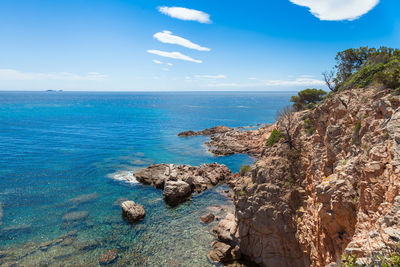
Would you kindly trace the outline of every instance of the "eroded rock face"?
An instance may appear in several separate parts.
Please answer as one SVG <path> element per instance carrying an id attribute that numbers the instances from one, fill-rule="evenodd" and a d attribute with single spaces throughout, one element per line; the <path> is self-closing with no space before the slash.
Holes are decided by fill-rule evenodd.
<path id="1" fill-rule="evenodd" d="M 124 201 L 121 205 L 122 210 L 122 214 L 124 218 L 126 218 L 128 222 L 133 223 L 137 222 L 141 220 L 145 217 L 146 213 L 142 205 L 137 204 L 133 201 Z"/>
<path id="2" fill-rule="evenodd" d="M 215 134 L 224 133 L 233 130 L 232 128 L 225 126 L 216 126 L 211 128 L 195 132 L 196 131 L 185 131 L 178 134 L 178 136 L 185 137 L 203 135 L 211 135 Z"/>
<path id="3" fill-rule="evenodd" d="M 220 242 L 227 244 L 236 239 L 242 255 L 262 266 L 324 266 L 341 261 L 341 256 L 345 253 L 352 253 L 368 262 L 373 254 L 386 253 L 399 242 L 400 224 L 399 220 L 400 208 L 400 96 L 390 96 L 389 91 L 372 88 L 363 88 L 344 91 L 331 96 L 313 110 L 295 114 L 294 126 L 291 130 L 294 140 L 296 149 L 292 150 L 281 140 L 272 147 L 265 147 L 265 141 L 272 129 L 282 130 L 282 122 L 278 121 L 274 125 L 245 133 L 232 131 L 212 137 L 209 145 L 216 146 L 216 154 L 249 153 L 258 157 L 251 173 L 241 177 L 236 175 L 227 183 L 233 188 L 234 194 L 236 233 L 227 235 L 223 232 L 216 232 Z M 219 245 L 212 257 L 223 259 L 229 247 Z M 305 132 L 304 118 L 308 118 L 312 125 L 316 130 L 310 134 Z M 251 145 L 243 145 L 250 141 Z"/>
<path id="4" fill-rule="evenodd" d="M 232 175 L 229 169 L 225 165 L 221 165 L 217 163 L 213 163 L 211 164 L 204 164 L 200 166 L 179 165 L 169 164 L 158 164 L 152 165 L 133 174 L 137 180 L 142 183 L 151 185 L 157 188 L 165 190 L 163 194 L 167 203 L 174 205 L 185 200 L 192 195 L 193 191 L 199 193 L 223 181 Z"/>

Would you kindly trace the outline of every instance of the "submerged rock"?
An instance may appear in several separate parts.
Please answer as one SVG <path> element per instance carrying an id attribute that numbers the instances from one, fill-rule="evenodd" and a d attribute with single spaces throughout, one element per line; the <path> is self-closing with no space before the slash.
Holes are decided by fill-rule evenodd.
<path id="1" fill-rule="evenodd" d="M 76 211 L 65 214 L 62 218 L 62 220 L 65 222 L 72 222 L 81 221 L 85 220 L 88 216 L 88 212 L 86 211 Z"/>
<path id="2" fill-rule="evenodd" d="M 204 164 L 200 166 L 165 164 L 154 164 L 133 174 L 139 182 L 151 185 L 156 188 L 164 189 L 164 197 L 167 202 L 174 204 L 178 203 L 188 198 L 194 192 L 201 192 L 229 178 L 232 174 L 228 168 L 224 165 L 216 163 Z"/>
<path id="3" fill-rule="evenodd" d="M 196 132 L 194 131 L 185 131 L 178 134 L 178 136 L 185 137 L 203 135 L 211 135 L 215 134 L 224 133 L 233 130 L 232 128 L 225 126 L 216 126 L 211 128 Z"/>
<path id="4" fill-rule="evenodd" d="M 0 201 L 0 226 L 2 225 L 2 221 L 3 213 L 2 204 Z"/>
<path id="5" fill-rule="evenodd" d="M 128 222 L 133 223 L 141 220 L 145 217 L 146 213 L 142 205 L 135 204 L 135 202 L 131 201 L 126 201 L 121 204 L 122 212 L 123 217 L 127 219 Z"/>
<path id="6" fill-rule="evenodd" d="M 101 257 L 99 259 L 99 264 L 102 265 L 106 265 L 114 263 L 117 260 L 118 256 L 118 250 L 116 249 L 110 249 L 103 253 Z"/>
<path id="7" fill-rule="evenodd" d="M 68 204 L 77 205 L 79 205 L 85 203 L 91 202 L 97 199 L 100 196 L 96 193 L 90 193 L 92 194 L 87 194 L 75 197 L 76 198 L 72 198 L 67 201 Z"/>

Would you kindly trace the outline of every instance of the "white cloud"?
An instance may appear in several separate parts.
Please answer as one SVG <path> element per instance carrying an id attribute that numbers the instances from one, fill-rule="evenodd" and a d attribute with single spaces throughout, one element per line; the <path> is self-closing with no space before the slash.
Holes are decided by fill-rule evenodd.
<path id="1" fill-rule="evenodd" d="M 148 53 L 155 54 L 164 57 L 176 59 L 182 60 L 189 61 L 197 63 L 202 63 L 202 61 L 201 60 L 197 60 L 185 55 L 180 53 L 181 52 L 169 52 L 157 50 L 147 50 Z"/>
<path id="2" fill-rule="evenodd" d="M 187 48 L 194 49 L 200 51 L 209 51 L 212 49 L 205 47 L 203 47 L 188 40 L 184 38 L 174 35 L 172 35 L 172 32 L 168 31 L 164 31 L 156 33 L 152 36 L 163 43 L 174 44 L 182 46 Z"/>
<path id="3" fill-rule="evenodd" d="M 325 85 L 325 82 L 321 80 L 309 78 L 296 78 L 298 79 L 288 81 L 286 80 L 268 80 L 263 82 L 264 85 L 267 86 L 312 86 L 316 85 L 315 86 L 319 85 L 320 86 Z"/>
<path id="4" fill-rule="evenodd" d="M 209 14 L 197 10 L 180 7 L 168 7 L 164 6 L 162 7 L 158 7 L 158 11 L 162 13 L 171 17 L 183 20 L 190 21 L 196 21 L 202 23 L 211 23 L 210 16 Z"/>
<path id="5" fill-rule="evenodd" d="M 208 84 L 208 86 L 213 87 L 257 87 L 288 86 L 325 86 L 325 81 L 309 78 L 299 78 L 292 80 L 261 80 L 250 76 L 249 80 L 252 80 L 256 82 L 248 83 L 218 83 Z"/>
<path id="6" fill-rule="evenodd" d="M 226 75 L 220 74 L 218 75 L 195 75 L 195 78 L 202 79 L 226 79 Z"/>
<path id="7" fill-rule="evenodd" d="M 163 64 L 163 62 L 158 60 L 154 60 L 152 61 L 156 64 Z"/>
<path id="8" fill-rule="evenodd" d="M 104 80 L 108 76 L 95 72 L 88 72 L 87 74 L 83 75 L 76 74 L 67 72 L 56 72 L 44 73 L 24 72 L 13 69 L 0 69 L 0 80 L 21 80 L 19 81 L 26 80 L 56 80 L 75 81 L 92 80 L 90 81 L 99 80 Z"/>
<path id="9" fill-rule="evenodd" d="M 348 20 L 353 20 L 357 19 L 371 10 L 379 3 L 379 0 L 290 0 L 292 3 L 309 8 L 311 13 L 315 16 L 321 20 L 335 21 Z"/>
<path id="10" fill-rule="evenodd" d="M 169 66 L 173 66 L 173 64 L 171 63 L 165 63 Z"/>

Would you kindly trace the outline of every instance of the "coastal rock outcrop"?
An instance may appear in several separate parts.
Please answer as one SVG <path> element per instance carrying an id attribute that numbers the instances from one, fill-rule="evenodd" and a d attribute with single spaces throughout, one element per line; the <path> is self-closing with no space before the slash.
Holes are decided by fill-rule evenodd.
<path id="1" fill-rule="evenodd" d="M 225 126 L 217 126 L 210 128 L 195 132 L 196 131 L 185 131 L 178 134 L 178 136 L 183 137 L 195 136 L 204 135 L 211 135 L 223 133 L 233 130 L 232 128 Z"/>
<path id="2" fill-rule="evenodd" d="M 133 223 L 134 223 L 141 220 L 145 217 L 146 213 L 142 205 L 137 204 L 133 201 L 124 201 L 121 205 L 122 210 L 122 214 L 124 218 L 126 218 L 128 222 Z"/>
<path id="3" fill-rule="evenodd" d="M 355 255 L 360 263 L 370 264 L 378 260 L 377 255 L 388 255 L 395 250 L 400 240 L 400 133 L 400 96 L 391 95 L 389 90 L 373 87 L 341 91 L 332 95 L 313 109 L 293 114 L 293 126 L 290 130 L 294 146 L 292 150 L 283 138 L 278 140 L 271 147 L 264 144 L 273 129 L 284 132 L 284 122 L 279 120 L 271 126 L 245 132 L 237 132 L 231 131 L 213 136 L 207 145 L 215 148 L 216 154 L 248 153 L 258 158 L 251 171 L 243 176 L 236 175 L 227 183 L 232 187 L 234 195 L 236 231 L 227 233 L 220 230 L 215 232 L 219 241 L 227 245 L 218 244 L 208 256 L 214 260 L 224 260 L 228 258 L 228 252 L 238 245 L 242 257 L 247 258 L 262 266 L 324 266 L 341 262 L 343 254 Z M 243 148 L 231 144 L 243 144 Z"/>
<path id="4" fill-rule="evenodd" d="M 205 143 L 211 153 L 218 156 L 229 155 L 237 153 L 240 154 L 248 154 L 252 156 L 258 157 L 262 154 L 265 142 L 269 136 L 271 128 L 268 126 L 264 126 L 254 130 L 243 131 L 239 129 L 234 129 L 220 134 L 212 135 L 209 141 Z"/>
<path id="5" fill-rule="evenodd" d="M 133 174 L 137 180 L 142 183 L 151 185 L 156 188 L 163 189 L 164 200 L 169 204 L 175 205 L 183 201 L 192 195 L 193 191 L 199 193 L 213 186 L 214 186 L 228 178 L 233 174 L 230 171 L 225 165 L 221 165 L 217 163 L 210 164 L 204 164 L 200 166 L 179 165 L 169 164 L 154 164 Z"/>

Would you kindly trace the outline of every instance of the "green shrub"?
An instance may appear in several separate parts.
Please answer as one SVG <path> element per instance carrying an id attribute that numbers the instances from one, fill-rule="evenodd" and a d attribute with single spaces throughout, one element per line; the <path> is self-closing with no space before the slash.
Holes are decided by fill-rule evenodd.
<path id="1" fill-rule="evenodd" d="M 248 165 L 244 165 L 242 166 L 241 167 L 239 172 L 240 176 L 244 176 L 253 169 L 250 168 L 252 167 Z"/>
<path id="2" fill-rule="evenodd" d="M 392 90 L 391 94 L 395 96 L 396 96 L 400 95 L 400 87 L 397 88 L 393 90 Z"/>
<path id="3" fill-rule="evenodd" d="M 313 109 L 317 103 L 323 100 L 326 94 L 326 92 L 320 89 L 306 89 L 301 91 L 299 91 L 297 96 L 292 96 L 290 100 L 290 101 L 294 103 L 293 106 L 295 110 Z"/>
<path id="4" fill-rule="evenodd" d="M 342 257 L 342 266 L 347 267 L 353 267 L 360 266 L 356 263 L 357 259 L 355 255 L 353 255 L 343 254 Z"/>
<path id="5" fill-rule="evenodd" d="M 358 133 L 361 128 L 361 119 L 357 120 L 354 126 L 354 132 L 357 133 Z"/>
<path id="6" fill-rule="evenodd" d="M 393 60 L 392 60 L 386 64 L 384 70 L 377 74 L 376 77 L 377 80 L 388 88 L 394 89 L 399 87 L 400 85 L 400 61 L 399 59 L 395 59 Z"/>
<path id="7" fill-rule="evenodd" d="M 271 147 L 282 138 L 283 138 L 283 136 L 281 132 L 279 130 L 275 129 L 271 132 L 271 133 L 269 137 L 266 142 L 266 145 L 270 147 Z"/>

